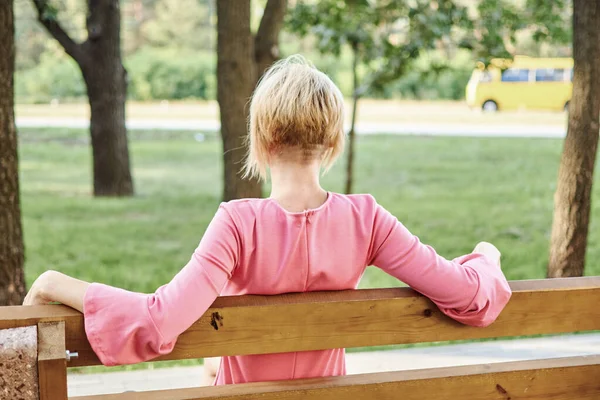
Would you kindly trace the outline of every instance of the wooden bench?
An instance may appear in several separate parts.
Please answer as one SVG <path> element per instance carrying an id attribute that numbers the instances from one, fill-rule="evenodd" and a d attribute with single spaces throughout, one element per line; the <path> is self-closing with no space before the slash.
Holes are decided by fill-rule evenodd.
<path id="1" fill-rule="evenodd" d="M 514 293 L 511 301 L 495 323 L 485 329 L 463 326 L 447 318 L 428 300 L 408 288 L 306 293 L 275 296 L 220 297 L 198 322 L 180 337 L 173 352 L 157 360 L 176 360 L 228 355 L 257 354 L 397 344 L 589 331 L 600 330 L 600 277 L 510 282 Z M 92 396 L 73 398 L 80 400 L 105 400 L 278 399 L 385 399 L 422 400 L 534 399 L 539 400 L 600 399 L 600 355 L 492 364 L 461 367 L 379 373 L 287 381 Z M 82 314 L 62 306 L 41 306 L 37 307 L 0 307 L 0 329 L 37 325 L 39 334 L 38 361 L 40 400 L 63 400 L 67 398 L 67 367 L 98 365 L 98 360 L 86 339 Z M 64 355 L 67 350 L 79 354 L 68 362 Z"/>

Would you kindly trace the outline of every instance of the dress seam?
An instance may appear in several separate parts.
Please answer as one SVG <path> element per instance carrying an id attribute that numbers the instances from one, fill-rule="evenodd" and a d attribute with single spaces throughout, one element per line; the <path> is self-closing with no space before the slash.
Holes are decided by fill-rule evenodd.
<path id="1" fill-rule="evenodd" d="M 308 230 L 309 216 L 307 212 L 305 212 L 304 217 L 304 231 L 305 237 L 306 257 L 307 261 L 306 268 L 306 278 L 303 291 L 306 291 L 308 287 L 309 278 L 310 274 L 310 258 Z"/>

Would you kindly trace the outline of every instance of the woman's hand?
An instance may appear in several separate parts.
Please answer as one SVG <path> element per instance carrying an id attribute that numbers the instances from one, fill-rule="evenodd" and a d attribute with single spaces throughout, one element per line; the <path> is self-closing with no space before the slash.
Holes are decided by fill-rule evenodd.
<path id="1" fill-rule="evenodd" d="M 484 255 L 496 262 L 498 266 L 501 266 L 501 254 L 499 250 L 495 246 L 490 243 L 486 242 L 480 242 L 473 251 L 475 253 L 479 253 Z"/>
<path id="2" fill-rule="evenodd" d="M 52 271 L 47 271 L 38 277 L 29 290 L 24 300 L 23 305 L 28 306 L 48 304 L 54 301 L 49 296 L 49 289 L 52 285 L 52 275 L 56 272 Z"/>
<path id="3" fill-rule="evenodd" d="M 47 271 L 41 275 L 33 284 L 26 297 L 23 304 L 27 306 L 48 304 L 54 302 L 60 303 L 75 309 L 83 313 L 83 304 L 85 295 L 90 283 L 75 279 L 61 273 L 54 271 Z"/>

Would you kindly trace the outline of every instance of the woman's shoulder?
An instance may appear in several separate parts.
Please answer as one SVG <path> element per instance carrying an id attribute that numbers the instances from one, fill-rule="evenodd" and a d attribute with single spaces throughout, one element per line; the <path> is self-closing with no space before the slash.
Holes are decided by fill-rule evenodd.
<path id="1" fill-rule="evenodd" d="M 344 201 L 351 204 L 362 205 L 373 205 L 377 204 L 375 197 L 372 195 L 367 193 L 357 194 L 343 194 L 335 193 L 335 196 L 339 198 L 341 202 Z"/>
<path id="2" fill-rule="evenodd" d="M 265 202 L 269 199 L 261 198 L 244 198 L 240 199 L 235 199 L 220 203 L 219 208 L 224 210 L 231 214 L 242 215 L 248 215 L 255 214 L 257 210 L 264 206 Z"/>
<path id="3" fill-rule="evenodd" d="M 332 209 L 343 211 L 344 210 L 351 210 L 357 212 L 362 215 L 369 214 L 377 208 L 377 202 L 373 195 L 367 193 L 361 194 L 347 194 L 333 193 L 331 203 Z"/>

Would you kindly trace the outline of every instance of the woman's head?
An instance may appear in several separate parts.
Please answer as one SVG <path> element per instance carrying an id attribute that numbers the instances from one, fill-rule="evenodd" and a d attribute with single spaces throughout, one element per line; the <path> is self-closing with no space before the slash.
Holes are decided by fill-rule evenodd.
<path id="1" fill-rule="evenodd" d="M 291 157 L 300 162 L 310 162 L 319 161 L 324 170 L 330 167 L 344 149 L 345 136 L 343 128 L 344 116 L 343 95 L 327 75 L 318 70 L 301 56 L 292 56 L 273 65 L 265 74 L 259 83 L 251 100 L 250 113 L 249 149 L 245 167 L 245 176 L 259 176 L 264 179 L 266 175 L 266 169 L 273 160 Z"/>

